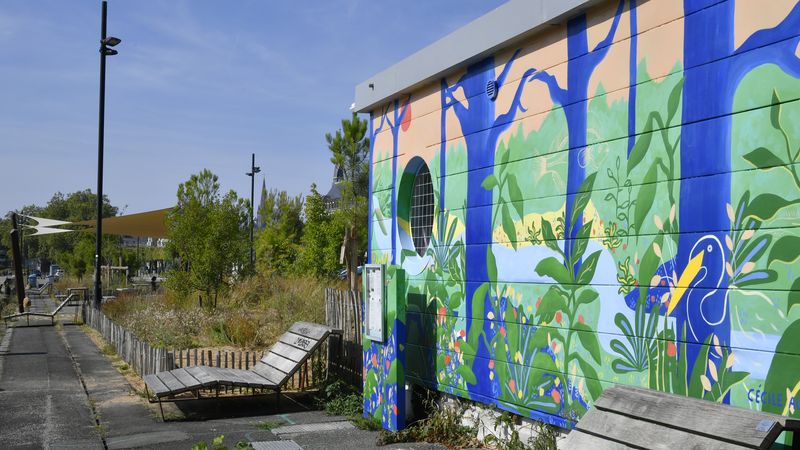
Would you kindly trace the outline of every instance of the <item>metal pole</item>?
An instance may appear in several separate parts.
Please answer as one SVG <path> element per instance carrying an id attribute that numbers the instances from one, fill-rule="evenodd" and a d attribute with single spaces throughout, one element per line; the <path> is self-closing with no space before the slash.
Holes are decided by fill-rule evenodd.
<path id="1" fill-rule="evenodd" d="M 252 156 L 250 178 L 251 176 L 251 191 L 250 214 L 250 261 L 251 267 L 254 271 L 254 263 L 255 265 L 254 256 L 254 191 L 255 167 L 255 155 L 253 152 Z"/>
<path id="2" fill-rule="evenodd" d="M 18 301 L 18 312 L 23 314 L 24 310 L 23 302 L 25 295 L 25 291 L 24 280 L 22 272 L 22 261 L 20 247 L 20 236 L 21 234 L 18 228 L 17 215 L 16 213 L 12 213 L 12 227 L 11 231 L 12 255 L 13 257 L 17 297 Z"/>
<path id="3" fill-rule="evenodd" d="M 101 266 L 102 244 L 103 175 L 104 123 L 105 85 L 106 57 L 105 46 L 104 42 L 107 36 L 107 2 L 104 0 L 102 4 L 101 37 L 100 64 L 99 110 L 98 139 L 97 194 L 96 233 L 95 272 L 94 297 L 95 308 L 99 308 L 102 301 Z"/>

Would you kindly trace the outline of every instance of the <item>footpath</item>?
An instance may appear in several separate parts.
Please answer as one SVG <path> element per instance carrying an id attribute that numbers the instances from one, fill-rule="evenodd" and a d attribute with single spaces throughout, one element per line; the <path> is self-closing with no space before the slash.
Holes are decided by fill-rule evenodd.
<path id="1" fill-rule="evenodd" d="M 329 416 L 313 409 L 311 399 L 300 397 L 282 399 L 278 410 L 274 396 L 188 401 L 173 405 L 165 404 L 166 422 L 161 421 L 157 405 L 149 404 L 130 384 L 79 325 L 73 324 L 74 310 L 68 307 L 59 315 L 57 326 L 51 326 L 49 320 L 32 319 L 28 327 L 23 320 L 9 327 L 0 345 L 0 438 L 3 448 L 96 449 L 144 448 L 151 449 L 188 449 L 203 440 L 209 444 L 219 435 L 225 435 L 224 443 L 232 449 L 238 441 L 251 442 L 256 449 L 284 450 L 319 449 L 364 450 L 374 448 L 444 449 L 444 447 L 428 444 L 399 444 L 376 448 L 377 432 L 357 429 L 343 417 Z M 46 310 L 55 304 L 47 299 L 34 301 L 34 308 Z"/>

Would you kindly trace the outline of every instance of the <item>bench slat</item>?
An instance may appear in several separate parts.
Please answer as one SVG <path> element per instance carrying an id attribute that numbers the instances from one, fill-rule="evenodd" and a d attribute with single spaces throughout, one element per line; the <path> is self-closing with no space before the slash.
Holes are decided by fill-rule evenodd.
<path id="1" fill-rule="evenodd" d="M 637 419 L 656 423 L 697 434 L 724 437 L 727 441 L 752 448 L 762 448 L 765 442 L 772 442 L 780 434 L 784 421 L 782 417 L 692 398 L 669 394 L 665 394 L 628 386 L 622 387 L 617 386 L 607 389 L 595 403 L 594 407 L 603 411 L 609 411 Z"/>
<path id="2" fill-rule="evenodd" d="M 588 434 L 582 432 L 578 430 L 572 430 L 563 442 L 564 443 L 558 447 L 566 449 L 580 449 L 603 450 L 619 450 L 630 449 L 631 447 L 612 441 L 607 440 Z"/>
<path id="3" fill-rule="evenodd" d="M 143 379 L 148 387 L 158 396 L 165 394 L 170 392 L 170 390 L 154 373 L 149 375 L 144 375 Z"/>
<path id="4" fill-rule="evenodd" d="M 218 381 L 213 377 L 206 371 L 207 367 L 203 366 L 194 366 L 192 367 L 187 367 L 185 370 L 195 378 L 202 383 L 203 387 L 208 387 L 213 386 Z"/>
<path id="5" fill-rule="evenodd" d="M 286 374 L 291 374 L 295 370 L 298 365 L 294 362 L 275 353 L 269 352 L 260 361 L 271 366 Z"/>
<path id="6" fill-rule="evenodd" d="M 318 341 L 326 337 L 331 332 L 330 328 L 322 325 L 306 322 L 297 322 L 288 330 L 299 335 L 311 338 Z"/>
<path id="7" fill-rule="evenodd" d="M 201 387 L 203 383 L 202 383 L 190 374 L 185 368 L 179 368 L 174 370 L 170 371 L 182 384 L 188 388 L 195 389 Z"/>
<path id="8" fill-rule="evenodd" d="M 319 341 L 305 336 L 298 335 L 294 333 L 290 332 L 286 332 L 279 338 L 279 342 L 292 346 L 304 351 L 309 351 L 317 345 Z"/>
<path id="9" fill-rule="evenodd" d="M 295 362 L 300 362 L 305 360 L 309 353 L 308 352 L 282 342 L 276 342 L 270 350 L 270 352 L 275 353 L 282 356 Z"/>
<path id="10" fill-rule="evenodd" d="M 275 387 L 282 385 L 288 377 L 286 374 L 281 372 L 274 368 L 263 363 L 259 362 L 254 366 L 253 371 L 260 376 L 273 383 Z"/>
<path id="11" fill-rule="evenodd" d="M 156 374 L 161 381 L 165 385 L 169 388 L 171 392 L 178 393 L 176 392 L 184 391 L 186 388 L 174 375 L 169 372 L 161 372 Z"/>
<path id="12" fill-rule="evenodd" d="M 731 449 L 744 449 L 748 447 L 734 445 L 730 443 L 653 423 L 642 421 L 605 411 L 595 409 L 588 412 L 578 423 L 577 429 L 583 432 L 590 432 L 595 435 L 599 435 L 614 441 L 621 442 L 635 448 L 646 448 L 654 450 L 692 449 L 716 450 Z"/>

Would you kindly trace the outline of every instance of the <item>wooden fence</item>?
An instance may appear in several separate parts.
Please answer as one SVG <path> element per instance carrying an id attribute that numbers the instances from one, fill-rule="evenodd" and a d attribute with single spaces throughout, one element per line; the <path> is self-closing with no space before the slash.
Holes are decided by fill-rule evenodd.
<path id="1" fill-rule="evenodd" d="M 198 348 L 181 350 L 156 348 L 137 338 L 134 334 L 114 322 L 101 311 L 94 308 L 87 302 L 82 305 L 83 322 L 98 331 L 114 348 L 117 354 L 140 376 L 182 367 L 203 366 L 249 370 L 264 356 L 265 351 L 246 351 L 242 350 L 228 351 L 217 349 Z M 317 380 L 326 376 L 326 363 L 321 352 L 317 351 L 301 367 L 286 384 L 284 390 L 304 390 L 315 385 Z"/>
<path id="2" fill-rule="evenodd" d="M 328 352 L 329 370 L 356 386 L 360 386 L 362 382 L 362 308 L 361 293 L 357 291 L 342 291 L 328 288 L 325 292 L 325 310 L 326 324 L 331 327 L 343 330 L 341 338 L 332 334 Z"/>

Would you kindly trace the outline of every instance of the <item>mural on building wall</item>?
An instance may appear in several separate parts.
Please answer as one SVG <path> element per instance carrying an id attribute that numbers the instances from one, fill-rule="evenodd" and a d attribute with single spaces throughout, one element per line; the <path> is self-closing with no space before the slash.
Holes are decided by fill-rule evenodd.
<path id="1" fill-rule="evenodd" d="M 621 383 L 799 417 L 800 359 L 800 297 L 800 272 L 795 269 L 800 253 L 800 3 L 781 0 L 757 6 L 741 0 L 610 1 L 568 21 L 565 27 L 521 45 L 473 64 L 456 74 L 373 112 L 370 261 L 404 269 L 407 380 L 562 426 L 573 426 L 608 385 Z M 426 162 L 434 180 L 435 214 L 431 244 L 421 257 L 410 243 L 408 180 L 419 160 Z M 365 360 L 365 380 L 380 366 L 379 354 L 373 364 Z M 381 415 L 380 403 L 365 402 L 366 412 Z"/>

